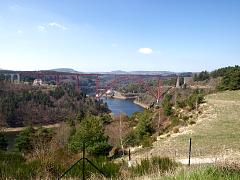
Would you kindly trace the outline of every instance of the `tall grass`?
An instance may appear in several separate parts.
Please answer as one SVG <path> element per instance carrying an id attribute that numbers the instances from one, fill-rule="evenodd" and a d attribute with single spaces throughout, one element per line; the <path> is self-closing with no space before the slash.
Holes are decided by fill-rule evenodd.
<path id="1" fill-rule="evenodd" d="M 91 158 L 89 159 L 94 165 L 98 167 L 98 169 L 102 171 L 104 174 L 104 175 L 93 167 L 89 162 L 85 161 L 85 174 L 86 178 L 90 178 L 93 175 L 105 176 L 107 178 L 117 178 L 119 175 L 120 169 L 122 165 L 123 164 L 118 164 L 113 162 L 109 160 L 104 157 L 99 157 L 97 158 Z M 65 177 L 69 177 L 67 178 L 74 177 L 78 177 L 78 178 L 82 177 L 82 171 L 83 161 L 81 161 L 67 173 Z"/>
<path id="2" fill-rule="evenodd" d="M 221 168 L 216 166 L 207 166 L 209 167 L 198 168 L 192 171 L 188 171 L 184 170 L 173 176 L 169 177 L 165 177 L 162 179 L 171 180 L 210 180 L 239 180 L 240 178 L 240 171 L 233 171 L 226 169 Z"/>
<path id="3" fill-rule="evenodd" d="M 18 179 L 22 180 L 31 179 L 56 179 L 60 177 L 71 165 L 63 164 L 59 161 L 45 161 L 40 159 L 36 159 L 28 161 L 20 154 L 16 153 L 0 152 L 0 179 Z M 113 162 L 108 160 L 104 157 L 97 158 L 91 158 L 92 163 L 98 167 L 102 171 L 103 171 L 106 178 L 118 178 L 119 174 L 122 164 L 117 164 Z M 82 160 L 67 174 L 66 174 L 65 178 L 78 178 L 82 177 Z M 104 176 L 100 173 L 92 166 L 87 162 L 85 162 L 85 175 L 87 179 L 93 176 L 102 177 Z"/>
<path id="4" fill-rule="evenodd" d="M 13 179 L 17 177 L 19 179 L 26 179 L 33 178 L 36 176 L 38 167 L 39 167 L 39 163 L 35 162 L 30 163 L 26 163 L 26 161 L 20 154 L 12 153 L 6 153 L 0 152 L 0 179 Z"/>
<path id="5" fill-rule="evenodd" d="M 87 162 L 85 164 L 85 177 L 88 179 L 134 179 L 144 177 L 155 177 L 160 179 L 173 180 L 184 180 L 188 179 L 199 180 L 205 179 L 208 180 L 220 180 L 229 179 L 236 180 L 240 179 L 240 167 L 238 162 L 230 163 L 223 163 L 219 165 L 214 166 L 200 167 L 194 168 L 194 170 L 188 168 L 184 168 L 176 163 L 176 162 L 168 158 L 154 157 L 150 159 L 144 159 L 139 163 L 132 167 L 128 168 L 125 163 L 115 163 L 109 160 L 104 157 L 100 157 L 96 158 L 89 158 L 101 171 L 103 171 L 105 176 L 101 175 L 98 171 Z M 28 160 L 28 161 L 20 154 L 0 151 L 0 179 L 17 179 L 21 180 L 30 179 L 56 179 L 60 177 L 70 166 L 69 164 L 64 164 L 60 161 L 44 161 L 40 159 Z M 63 177 L 66 179 L 78 179 L 82 177 L 82 161 L 72 169 Z"/>
<path id="6" fill-rule="evenodd" d="M 154 157 L 150 159 L 144 159 L 139 163 L 135 166 L 130 169 L 130 170 L 132 177 L 137 176 L 142 176 L 148 174 L 153 174 L 158 173 L 160 174 L 166 172 L 175 170 L 178 165 L 177 163 L 169 158 L 165 157 Z"/>

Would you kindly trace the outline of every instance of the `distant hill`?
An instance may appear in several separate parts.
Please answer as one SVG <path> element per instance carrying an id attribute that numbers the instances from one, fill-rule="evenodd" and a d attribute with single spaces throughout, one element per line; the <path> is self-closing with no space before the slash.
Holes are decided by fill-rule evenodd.
<path id="1" fill-rule="evenodd" d="M 136 74 L 149 75 L 167 75 L 165 76 L 170 75 L 177 74 L 175 72 L 165 71 L 131 71 L 128 73 L 132 74 Z"/>
<path id="2" fill-rule="evenodd" d="M 57 68 L 55 69 L 51 69 L 50 71 L 62 72 L 71 73 L 79 73 L 79 72 L 73 69 L 69 68 Z"/>
<path id="3" fill-rule="evenodd" d="M 112 74 L 123 75 L 128 74 L 135 75 L 133 74 L 140 75 L 157 75 L 166 76 L 173 75 L 188 76 L 192 76 L 193 73 L 191 72 L 180 72 L 162 71 L 128 71 L 118 70 L 106 72 L 80 72 L 71 68 L 57 68 L 55 69 L 51 69 L 46 71 L 51 71 L 67 73 L 89 73 L 106 74 Z M 0 68 L 0 71 L 7 71 L 4 69 Z M 9 69 L 8 71 L 10 71 Z M 43 71 L 45 71 L 44 69 Z"/>
<path id="4" fill-rule="evenodd" d="M 174 75 L 178 73 L 167 71 L 129 71 L 115 70 L 117 71 L 105 72 L 107 74 L 130 74 L 145 75 L 164 75 L 162 76 Z"/>
<path id="5" fill-rule="evenodd" d="M 112 71 L 108 73 L 119 74 L 130 74 L 128 72 L 120 70 L 115 70 L 117 71 Z"/>
<path id="6" fill-rule="evenodd" d="M 74 73 L 89 73 L 106 74 L 112 74 L 123 75 L 128 74 L 135 75 L 133 74 L 140 75 L 159 75 L 164 76 L 175 75 L 186 76 L 190 76 L 193 74 L 190 72 L 179 72 L 163 71 L 128 71 L 118 70 L 107 72 L 80 72 L 70 68 L 58 68 L 56 69 L 51 69 L 51 71 L 61 72 Z"/>

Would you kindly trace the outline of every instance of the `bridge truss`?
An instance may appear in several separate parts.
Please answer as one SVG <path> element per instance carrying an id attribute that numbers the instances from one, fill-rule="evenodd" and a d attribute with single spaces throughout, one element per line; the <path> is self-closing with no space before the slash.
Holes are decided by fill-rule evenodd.
<path id="1" fill-rule="evenodd" d="M 68 73 L 64 72 L 48 71 L 15 71 L 5 72 L 5 70 L 2 74 L 6 75 L 7 74 L 12 75 L 10 74 L 14 74 L 20 77 L 24 77 L 28 76 L 39 79 L 47 77 L 53 77 L 56 83 L 56 85 L 59 85 L 63 77 L 69 77 L 73 80 L 75 80 L 76 89 L 79 91 L 81 90 L 80 84 L 82 76 L 83 77 L 94 77 L 96 86 L 95 93 L 97 99 L 101 98 L 103 95 L 107 93 L 107 91 L 113 88 L 119 83 L 123 82 L 124 81 L 132 81 L 142 86 L 150 95 L 156 99 L 156 102 L 159 102 L 166 92 L 175 87 L 171 86 L 164 86 L 168 89 L 163 92 L 162 84 L 161 86 L 161 81 L 168 78 L 177 78 L 176 74 L 171 76 L 149 75 L 125 74 L 123 75 L 111 74 L 79 73 Z M 105 75 L 112 76 L 114 76 L 113 80 L 106 82 L 100 89 L 100 77 Z M 156 79 L 157 81 L 157 89 L 153 89 L 145 80 L 146 77 L 150 77 Z"/>

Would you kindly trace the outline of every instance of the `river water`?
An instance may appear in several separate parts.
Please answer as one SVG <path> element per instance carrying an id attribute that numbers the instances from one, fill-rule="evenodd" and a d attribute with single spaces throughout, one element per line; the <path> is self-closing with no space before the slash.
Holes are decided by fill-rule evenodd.
<path id="1" fill-rule="evenodd" d="M 112 112 L 115 115 L 119 115 L 117 114 L 123 113 L 129 116 L 130 116 L 135 112 L 140 112 L 144 110 L 145 109 L 135 103 L 134 104 L 132 100 L 124 99 L 117 99 L 102 97 L 103 101 L 107 103 L 109 108 Z M 8 150 L 10 151 L 14 149 L 14 145 L 16 137 L 17 136 L 19 132 L 8 132 L 10 133 L 6 133 L 6 135 L 8 142 Z"/>
<path id="2" fill-rule="evenodd" d="M 133 102 L 132 100 L 124 99 L 118 99 L 102 97 L 103 101 L 107 103 L 109 108 L 112 112 L 115 115 L 119 115 L 117 114 L 123 113 L 129 116 L 130 116 L 135 112 L 140 112 L 144 110 L 144 108 L 134 103 Z"/>

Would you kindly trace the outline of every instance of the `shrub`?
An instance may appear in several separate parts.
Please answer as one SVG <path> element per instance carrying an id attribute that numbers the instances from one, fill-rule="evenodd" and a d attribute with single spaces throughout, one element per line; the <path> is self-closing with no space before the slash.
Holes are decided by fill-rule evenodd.
<path id="1" fill-rule="evenodd" d="M 123 143 L 130 146 L 134 146 L 139 144 L 140 143 L 136 135 L 134 130 L 130 131 L 124 138 Z"/>
<path id="2" fill-rule="evenodd" d="M 163 98 L 162 105 L 163 111 L 166 116 L 170 116 L 172 113 L 172 103 L 171 102 L 172 96 L 167 94 L 166 96 L 165 94 L 164 100 Z"/>
<path id="3" fill-rule="evenodd" d="M 21 132 L 19 134 L 16 139 L 15 145 L 15 149 L 20 152 L 26 153 L 30 153 L 34 148 L 37 144 L 47 144 L 52 139 L 53 133 L 51 129 L 41 128 L 36 129 L 36 131 L 33 127 L 29 127 L 27 128 Z"/>
<path id="4" fill-rule="evenodd" d="M 189 123 L 191 125 L 196 124 L 196 122 L 192 120 L 190 120 Z"/>
<path id="5" fill-rule="evenodd" d="M 186 102 L 189 108 L 191 109 L 195 109 L 196 107 L 196 103 L 198 104 L 203 103 L 204 97 L 203 90 L 200 90 L 199 89 L 195 90 L 187 99 Z"/>
<path id="6" fill-rule="evenodd" d="M 151 136 L 145 135 L 147 136 L 144 136 L 141 142 L 142 146 L 145 147 L 151 147 L 153 142 L 154 142 L 154 140 Z"/>
<path id="7" fill-rule="evenodd" d="M 3 151 L 7 150 L 8 143 L 7 142 L 6 136 L 2 133 L 0 131 L 0 150 L 5 150 Z"/>
<path id="8" fill-rule="evenodd" d="M 121 164 L 118 164 L 108 160 L 104 157 L 97 157 L 99 158 L 90 159 L 91 162 L 102 171 L 107 178 L 114 178 L 119 177 L 120 167 L 121 169 Z M 80 161 L 77 165 L 72 168 L 66 175 L 66 177 L 82 177 L 82 165 L 83 161 Z M 102 175 L 99 171 L 94 168 L 89 162 L 85 161 L 85 174 L 86 178 L 91 178 L 89 177 L 93 174 L 98 175 Z M 65 170 L 67 170 L 66 168 Z"/>
<path id="9" fill-rule="evenodd" d="M 178 117 L 173 116 L 172 118 L 171 116 L 171 127 L 174 127 L 180 124 L 180 121 Z"/>
<path id="10" fill-rule="evenodd" d="M 151 136 L 155 131 L 154 130 L 152 122 L 152 113 L 150 110 L 146 110 L 143 112 L 134 114 L 134 118 L 137 120 L 138 120 L 136 127 L 136 128 L 129 132 L 124 138 L 124 144 L 133 146 L 136 145 L 143 144 L 141 145 L 151 146 L 152 143 L 150 142 L 152 141 Z M 133 121 L 133 119 L 130 120 Z"/>
<path id="11" fill-rule="evenodd" d="M 179 131 L 179 127 L 174 127 L 173 129 L 173 133 L 178 133 Z"/>
<path id="12" fill-rule="evenodd" d="M 36 176 L 38 167 L 39 167 L 39 163 L 26 163 L 26 160 L 20 154 L 4 152 L 0 152 L 0 179 L 17 179 L 15 178 L 22 179 L 32 179 Z"/>
<path id="13" fill-rule="evenodd" d="M 70 150 L 74 152 L 79 152 L 77 151 L 83 150 L 83 143 L 85 143 L 86 151 L 93 155 L 103 155 L 108 153 L 111 147 L 107 142 L 108 138 L 104 135 L 104 130 L 101 122 L 99 118 L 92 116 L 88 116 L 90 117 L 87 117 L 80 123 L 78 129 L 77 127 L 76 132 L 71 138 L 69 144 Z"/>
<path id="14" fill-rule="evenodd" d="M 177 163 L 169 158 L 165 157 L 154 157 L 150 159 L 144 159 L 139 163 L 135 166 L 130 169 L 131 171 L 132 176 L 142 176 L 148 174 L 159 173 L 157 172 L 163 173 L 168 171 L 172 171 L 177 167 Z"/>
<path id="15" fill-rule="evenodd" d="M 30 128 L 26 128 L 24 131 L 20 132 L 15 141 L 15 146 L 16 150 L 18 150 L 20 152 L 29 153 L 32 149 L 33 151 L 33 139 L 35 131 L 32 127 L 28 127 Z"/>
<path id="16" fill-rule="evenodd" d="M 187 105 L 185 101 L 184 100 L 180 101 L 182 100 L 177 100 L 176 105 L 178 106 L 176 107 L 183 108 L 187 106 Z"/>

